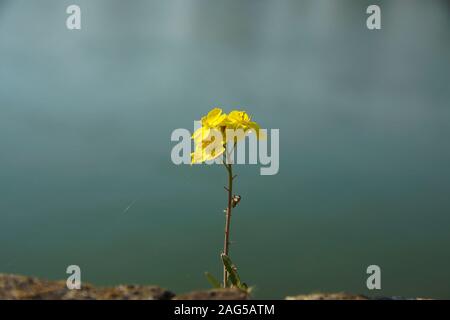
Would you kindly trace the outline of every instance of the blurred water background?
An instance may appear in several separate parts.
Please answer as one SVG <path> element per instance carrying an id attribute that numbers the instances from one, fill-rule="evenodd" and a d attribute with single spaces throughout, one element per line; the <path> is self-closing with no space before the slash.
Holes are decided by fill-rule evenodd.
<path id="1" fill-rule="evenodd" d="M 205 270 L 221 276 L 220 255 L 223 238 L 226 175 L 223 167 L 174 166 L 170 160 L 170 133 L 176 128 L 192 128 L 193 122 L 215 105 L 229 109 L 244 107 L 264 128 L 280 128 L 280 173 L 274 176 L 260 176 L 258 166 L 238 166 L 236 188 L 243 200 L 233 216 L 231 255 L 246 282 L 254 285 L 257 298 L 281 298 L 286 295 L 316 291 L 345 291 L 378 295 L 394 295 L 450 298 L 450 146 L 450 3 L 443 1 L 230 0 L 226 1 L 186 0 L 102 0 L 50 1 L 0 0 L 0 272 L 17 273 L 62 280 L 67 266 L 74 263 L 82 268 L 82 280 L 104 285 L 126 283 L 157 284 L 178 292 L 210 287 L 202 274 Z M 367 5 L 377 3 L 382 8 L 382 30 L 370 32 L 365 26 Z M 374 293 L 366 290 L 366 268 L 373 263 L 382 268 L 382 290 Z M 66 6 L 75 3 L 82 7 L 82 31 L 66 30 Z"/>

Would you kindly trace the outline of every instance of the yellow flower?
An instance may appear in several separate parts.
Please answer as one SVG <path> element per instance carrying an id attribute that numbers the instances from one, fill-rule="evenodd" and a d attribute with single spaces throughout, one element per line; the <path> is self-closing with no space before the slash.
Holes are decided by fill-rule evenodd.
<path id="1" fill-rule="evenodd" d="M 222 109 L 218 108 L 214 108 L 205 116 L 201 118 L 201 127 L 195 131 L 192 137 L 195 143 L 195 151 L 191 155 L 191 163 L 203 163 L 201 162 L 212 160 L 222 155 L 225 150 L 224 146 L 225 142 L 223 133 L 225 129 L 227 115 L 223 113 Z M 215 141 L 219 136 L 221 141 Z"/>
<path id="2" fill-rule="evenodd" d="M 191 153 L 191 163 L 201 163 L 205 161 L 213 160 L 220 156 L 225 152 L 227 143 L 226 132 L 227 129 L 240 130 L 244 134 L 236 133 L 235 138 L 229 138 L 234 140 L 233 143 L 244 138 L 247 133 L 255 132 L 258 138 L 260 138 L 260 126 L 255 122 L 251 121 L 251 117 L 244 111 L 232 111 L 228 116 L 219 108 L 214 108 L 205 116 L 201 118 L 201 122 L 202 126 L 193 133 L 192 138 L 195 144 L 195 149 L 193 153 Z M 217 141 L 220 137 L 221 141 Z"/>
<path id="3" fill-rule="evenodd" d="M 234 129 L 243 129 L 245 133 L 251 132 L 255 132 L 258 138 L 260 137 L 260 126 L 255 122 L 251 121 L 251 117 L 244 111 L 233 111 L 228 115 L 227 120 L 227 128 Z"/>
<path id="4" fill-rule="evenodd" d="M 209 138 L 211 129 L 220 129 L 224 127 L 227 119 L 227 115 L 223 113 L 222 109 L 218 108 L 214 108 L 205 116 L 201 118 L 201 122 L 202 126 L 193 133 L 192 137 L 196 143 L 199 142 L 204 141 Z"/>
<path id="5" fill-rule="evenodd" d="M 191 154 L 191 164 L 200 163 L 207 161 L 213 160 L 220 156 L 225 152 L 225 148 L 222 144 L 215 146 L 214 147 L 210 145 L 209 145 L 205 147 L 196 147 L 195 151 Z"/>
<path id="6" fill-rule="evenodd" d="M 216 128 L 206 129 L 209 135 L 200 137 L 194 140 L 195 144 L 195 151 L 191 155 L 191 163 L 201 163 L 205 161 L 212 160 L 220 156 L 224 153 L 225 149 L 224 145 L 225 145 L 222 132 Z"/>
<path id="7" fill-rule="evenodd" d="M 219 108 L 214 108 L 205 116 L 201 119 L 203 128 L 204 127 L 213 128 L 215 128 L 219 127 L 225 124 L 225 119 L 226 121 L 227 115 Z"/>

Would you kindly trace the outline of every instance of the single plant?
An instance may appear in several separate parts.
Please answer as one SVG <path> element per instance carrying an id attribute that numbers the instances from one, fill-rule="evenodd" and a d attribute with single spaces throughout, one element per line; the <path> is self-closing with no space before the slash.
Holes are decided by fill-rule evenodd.
<path id="1" fill-rule="evenodd" d="M 232 211 L 240 202 L 241 196 L 233 194 L 233 182 L 237 176 L 233 174 L 234 151 L 238 142 L 244 139 L 247 134 L 254 133 L 259 139 L 260 135 L 260 126 L 255 122 L 251 121 L 251 117 L 244 111 L 232 111 L 227 115 L 219 108 L 214 108 L 205 116 L 201 118 L 201 127 L 195 131 L 192 137 L 195 144 L 195 149 L 191 156 L 191 164 L 215 161 L 220 157 L 228 175 L 228 185 L 224 187 L 227 192 L 227 207 L 225 211 L 225 221 L 224 244 L 223 250 L 221 257 L 224 266 L 222 287 L 236 287 L 248 291 L 249 289 L 247 285 L 241 281 L 236 268 L 229 257 L 230 241 L 230 231 Z M 220 282 L 209 273 L 205 273 L 208 280 L 214 287 L 221 287 Z"/>

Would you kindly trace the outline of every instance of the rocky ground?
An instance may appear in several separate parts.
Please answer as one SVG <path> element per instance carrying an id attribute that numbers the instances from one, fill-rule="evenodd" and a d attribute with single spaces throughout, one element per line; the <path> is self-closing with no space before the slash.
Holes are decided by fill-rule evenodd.
<path id="1" fill-rule="evenodd" d="M 0 300 L 16 300 L 20 299 L 37 300 L 147 300 L 168 300 L 172 299 L 179 300 L 245 300 L 250 298 L 246 293 L 239 290 L 231 289 L 219 289 L 200 291 L 196 291 L 183 294 L 177 295 L 170 291 L 157 286 L 126 285 L 122 285 L 114 287 L 98 287 L 88 284 L 83 284 L 81 290 L 71 290 L 67 289 L 65 281 L 50 281 L 37 278 L 17 275 L 5 274 L 0 274 Z M 313 294 L 286 297 L 287 300 L 368 300 L 369 298 L 362 295 L 354 295 L 342 293 L 322 294 L 317 293 Z"/>

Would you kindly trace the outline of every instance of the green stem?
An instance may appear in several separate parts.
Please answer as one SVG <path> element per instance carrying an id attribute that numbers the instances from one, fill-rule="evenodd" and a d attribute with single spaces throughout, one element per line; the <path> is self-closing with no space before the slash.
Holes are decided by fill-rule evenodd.
<path id="1" fill-rule="evenodd" d="M 230 235 L 231 213 L 232 207 L 232 195 L 233 179 L 232 166 L 233 165 L 224 163 L 228 173 L 228 189 L 227 187 L 228 195 L 228 203 L 226 213 L 225 233 L 224 242 L 224 251 L 223 251 L 225 255 L 229 256 L 229 247 L 230 243 L 229 239 Z M 227 287 L 228 273 L 224 265 L 223 276 L 223 287 L 225 288 Z"/>
<path id="2" fill-rule="evenodd" d="M 223 164 L 227 170 L 228 176 L 228 188 L 226 189 L 228 192 L 228 203 L 226 212 L 225 217 L 225 237 L 223 245 L 223 253 L 229 257 L 230 245 L 230 236 L 231 214 L 231 210 L 233 203 L 233 168 L 231 164 L 230 157 L 228 153 L 224 156 L 225 159 Z M 223 287 L 226 288 L 228 283 L 228 272 L 224 265 L 223 270 Z"/>

